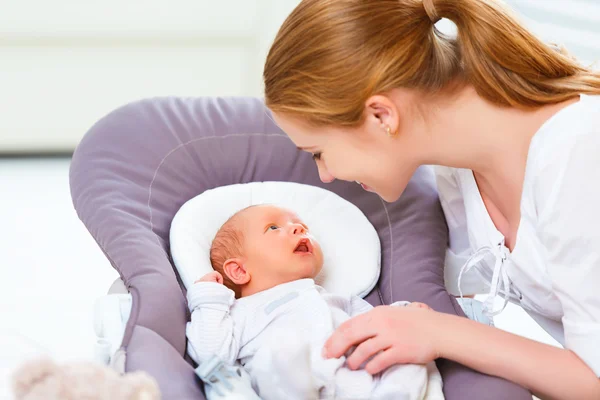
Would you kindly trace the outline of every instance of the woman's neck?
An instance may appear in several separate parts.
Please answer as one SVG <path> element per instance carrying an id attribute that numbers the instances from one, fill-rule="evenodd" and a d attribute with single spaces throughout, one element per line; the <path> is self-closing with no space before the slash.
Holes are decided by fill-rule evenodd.
<path id="1" fill-rule="evenodd" d="M 520 206 L 530 143 L 536 133 L 547 120 L 563 108 L 579 100 L 578 98 L 569 101 L 528 110 L 498 106 L 490 103 L 480 97 L 473 88 L 467 87 L 440 106 L 438 113 L 433 115 L 428 123 L 430 143 L 432 158 L 425 163 L 473 170 L 478 187 L 487 209 L 498 229 L 512 240 L 520 221 Z"/>
<path id="2" fill-rule="evenodd" d="M 531 140 L 540 127 L 553 115 L 561 109 L 578 100 L 578 98 L 565 102 L 527 110 L 494 105 L 479 96 L 472 87 L 467 86 L 449 98 L 442 100 L 437 113 L 433 113 L 427 122 L 430 158 L 423 163 L 470 169 L 490 182 L 513 177 L 515 169 L 524 169 Z"/>

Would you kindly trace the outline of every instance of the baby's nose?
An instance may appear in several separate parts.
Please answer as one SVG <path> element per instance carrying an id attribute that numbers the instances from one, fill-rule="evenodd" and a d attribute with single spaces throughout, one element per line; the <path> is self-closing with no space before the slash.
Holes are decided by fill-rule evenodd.
<path id="1" fill-rule="evenodd" d="M 305 229 L 301 224 L 293 224 L 291 228 L 293 234 L 295 235 L 304 234 L 306 230 Z"/>

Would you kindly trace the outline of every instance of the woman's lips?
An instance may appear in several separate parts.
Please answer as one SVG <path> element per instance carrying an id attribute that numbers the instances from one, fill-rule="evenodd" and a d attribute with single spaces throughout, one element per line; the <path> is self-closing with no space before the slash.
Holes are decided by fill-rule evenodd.
<path id="1" fill-rule="evenodd" d="M 366 191 L 370 192 L 374 192 L 374 190 L 370 187 L 362 183 L 360 184 L 362 188 Z"/>
<path id="2" fill-rule="evenodd" d="M 365 191 L 371 192 L 375 192 L 372 188 L 364 184 L 357 180 L 355 182 L 361 186 Z"/>

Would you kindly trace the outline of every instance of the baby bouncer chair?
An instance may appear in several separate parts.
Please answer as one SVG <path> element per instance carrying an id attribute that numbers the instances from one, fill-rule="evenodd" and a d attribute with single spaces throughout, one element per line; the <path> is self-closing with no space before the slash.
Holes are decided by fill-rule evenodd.
<path id="1" fill-rule="evenodd" d="M 381 243 L 381 271 L 378 283 L 365 299 L 375 306 L 402 300 L 424 302 L 438 311 L 465 316 L 457 303 L 445 290 L 443 268 L 447 239 L 447 230 L 430 170 L 424 166 L 417 171 L 400 199 L 392 204 L 385 204 L 376 195 L 363 191 L 358 184 L 338 181 L 325 185 L 321 183 L 310 155 L 299 151 L 269 117 L 269 112 L 259 98 L 154 98 L 133 103 L 117 109 L 97 122 L 84 137 L 73 155 L 70 173 L 72 199 L 78 215 L 121 277 L 108 292 L 114 297 L 123 300 L 114 307 L 103 309 L 105 322 L 99 321 L 98 334 L 108 340 L 104 361 L 122 372 L 141 370 L 150 374 L 158 383 L 164 400 L 204 399 L 203 381 L 195 373 L 195 366 L 186 355 L 185 327 L 189 317 L 184 288 L 174 267 L 169 248 L 169 231 L 174 215 L 185 202 L 207 190 L 227 185 L 263 181 L 286 181 L 318 186 L 334 192 L 358 207 L 376 229 Z M 529 392 L 510 382 L 476 372 L 451 361 L 439 359 L 437 364 L 443 378 L 446 400 L 470 400 L 531 399 Z M 106 320 L 123 321 L 122 327 L 107 333 Z"/>

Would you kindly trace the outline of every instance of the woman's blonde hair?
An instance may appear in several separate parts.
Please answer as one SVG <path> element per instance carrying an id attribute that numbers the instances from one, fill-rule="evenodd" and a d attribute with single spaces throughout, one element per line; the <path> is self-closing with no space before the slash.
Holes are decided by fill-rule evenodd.
<path id="1" fill-rule="evenodd" d="M 565 52 L 544 43 L 523 27 L 504 5 L 492 0 L 303 0 L 284 22 L 268 54 L 264 70 L 265 100 L 268 107 L 274 112 L 297 116 L 314 125 L 357 126 L 362 122 L 365 103 L 371 95 L 385 93 L 394 88 L 413 88 L 431 94 L 447 89 L 452 82 L 463 82 L 472 85 L 480 96 L 498 105 L 518 107 L 534 107 L 567 100 L 581 93 L 600 94 L 600 74 L 581 65 Z M 457 26 L 457 37 L 446 37 L 433 26 L 439 18 L 447 18 Z"/>

